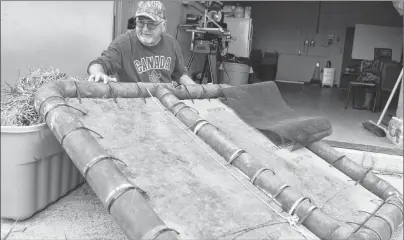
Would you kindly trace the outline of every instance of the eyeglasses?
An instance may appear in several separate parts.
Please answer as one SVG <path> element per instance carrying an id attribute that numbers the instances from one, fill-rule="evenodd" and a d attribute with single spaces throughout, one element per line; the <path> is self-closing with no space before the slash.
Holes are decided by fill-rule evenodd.
<path id="1" fill-rule="evenodd" d="M 147 23 L 147 27 L 149 30 L 153 30 L 157 28 L 157 26 L 164 22 L 165 21 L 162 21 L 156 24 L 155 22 L 147 22 L 138 20 L 137 22 L 136 20 L 136 27 L 140 27 L 142 30 Z"/>

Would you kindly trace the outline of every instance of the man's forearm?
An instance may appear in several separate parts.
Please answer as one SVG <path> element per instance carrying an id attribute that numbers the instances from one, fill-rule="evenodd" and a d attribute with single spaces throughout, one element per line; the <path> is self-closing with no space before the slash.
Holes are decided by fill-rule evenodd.
<path id="1" fill-rule="evenodd" d="M 103 69 L 102 65 L 101 65 L 97 63 L 96 63 L 94 64 L 93 64 L 90 66 L 88 71 L 89 75 L 94 75 L 98 73 L 105 73 L 104 69 Z"/>
<path id="2" fill-rule="evenodd" d="M 197 84 L 187 75 L 185 74 L 181 76 L 179 81 L 181 85 L 182 84 L 184 85 L 193 84 Z"/>

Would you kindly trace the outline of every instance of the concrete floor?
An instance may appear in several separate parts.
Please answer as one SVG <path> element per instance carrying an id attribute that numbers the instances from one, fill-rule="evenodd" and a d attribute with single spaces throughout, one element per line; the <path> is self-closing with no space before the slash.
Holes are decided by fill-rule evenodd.
<path id="1" fill-rule="evenodd" d="M 347 91 L 339 88 L 320 88 L 319 86 L 284 83 L 277 83 L 284 99 L 290 107 L 299 113 L 306 115 L 319 116 L 327 117 L 332 122 L 333 131 L 332 135 L 326 138 L 326 140 L 366 145 L 394 149 L 398 148 L 386 139 L 378 137 L 363 128 L 362 123 L 371 120 L 376 123 L 381 114 L 381 111 L 372 112 L 367 110 L 358 110 L 352 108 L 352 99 L 349 100 L 348 108 L 344 110 Z M 393 101 L 389 110 L 386 115 L 390 114 L 395 115 L 395 109 Z M 362 103 L 358 93 L 358 106 Z M 387 101 L 388 96 L 384 96 L 384 102 Z"/>

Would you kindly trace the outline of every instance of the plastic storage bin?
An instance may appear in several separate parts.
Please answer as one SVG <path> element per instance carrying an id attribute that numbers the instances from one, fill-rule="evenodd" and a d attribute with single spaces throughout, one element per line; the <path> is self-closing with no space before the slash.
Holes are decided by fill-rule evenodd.
<path id="1" fill-rule="evenodd" d="M 44 208 L 80 185 L 85 180 L 69 157 L 61 147 L 59 143 L 51 131 L 45 123 L 27 127 L 7 127 L 1 126 L 1 218 L 25 220 Z"/>

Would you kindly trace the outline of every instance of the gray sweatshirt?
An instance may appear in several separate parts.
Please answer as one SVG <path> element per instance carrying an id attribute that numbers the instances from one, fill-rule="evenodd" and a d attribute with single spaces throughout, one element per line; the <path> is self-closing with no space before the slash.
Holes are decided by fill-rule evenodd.
<path id="1" fill-rule="evenodd" d="M 158 44 L 154 46 L 144 46 L 137 38 L 135 31 L 130 31 L 119 36 L 111 42 L 107 50 L 103 51 L 100 57 L 91 62 L 86 70 L 93 64 L 97 63 L 101 65 L 107 75 L 117 77 L 118 81 L 123 82 L 139 82 L 170 83 L 173 81 L 179 82 L 180 77 L 185 74 L 186 70 L 181 50 L 178 43 L 175 38 L 165 33 L 162 34 L 162 38 Z"/>

